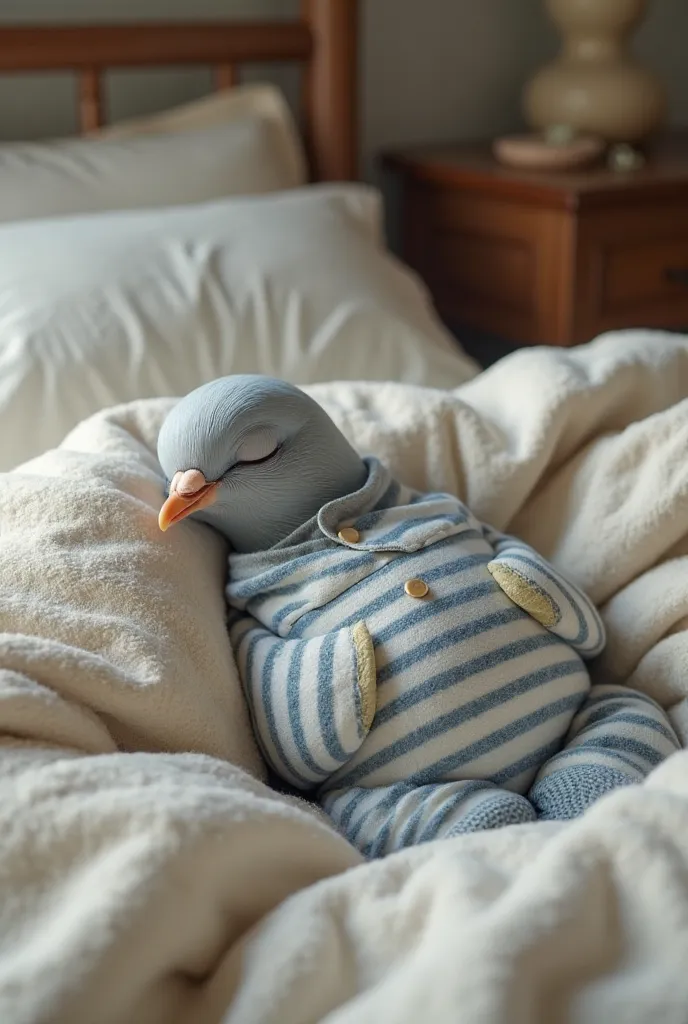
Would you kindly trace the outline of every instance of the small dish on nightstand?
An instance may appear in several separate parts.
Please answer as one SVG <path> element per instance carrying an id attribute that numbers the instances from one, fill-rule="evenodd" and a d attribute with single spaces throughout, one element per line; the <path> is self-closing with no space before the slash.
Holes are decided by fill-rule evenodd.
<path id="1" fill-rule="evenodd" d="M 605 144 L 603 140 L 593 136 L 578 136 L 569 140 L 560 142 L 551 141 L 539 134 L 506 136 L 496 139 L 493 144 L 493 153 L 500 163 L 520 169 L 545 172 L 566 171 L 587 167 L 601 157 L 605 149 Z"/>

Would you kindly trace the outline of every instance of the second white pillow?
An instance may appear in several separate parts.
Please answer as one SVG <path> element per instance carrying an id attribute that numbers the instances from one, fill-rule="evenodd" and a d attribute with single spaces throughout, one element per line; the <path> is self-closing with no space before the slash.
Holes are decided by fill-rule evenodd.
<path id="1" fill-rule="evenodd" d="M 202 202 L 231 195 L 264 193 L 297 187 L 307 182 L 304 156 L 288 109 L 278 90 L 268 84 L 237 88 L 158 115 L 112 126 L 93 137 L 63 139 L 50 142 L 0 144 L 0 222 L 110 210 L 136 209 Z"/>

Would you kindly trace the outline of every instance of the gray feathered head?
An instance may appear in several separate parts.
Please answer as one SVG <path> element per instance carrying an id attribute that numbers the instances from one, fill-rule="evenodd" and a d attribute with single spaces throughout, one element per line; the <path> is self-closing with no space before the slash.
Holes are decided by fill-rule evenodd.
<path id="1" fill-rule="evenodd" d="M 218 379 L 197 389 L 179 401 L 163 423 L 158 440 L 158 458 L 168 480 L 167 497 L 158 516 L 162 531 L 190 516 L 218 529 L 237 552 L 258 551 L 272 546 L 316 514 L 324 504 L 360 488 L 366 479 L 366 466 L 323 409 L 300 389 L 277 379 L 256 375 L 236 375 Z"/>

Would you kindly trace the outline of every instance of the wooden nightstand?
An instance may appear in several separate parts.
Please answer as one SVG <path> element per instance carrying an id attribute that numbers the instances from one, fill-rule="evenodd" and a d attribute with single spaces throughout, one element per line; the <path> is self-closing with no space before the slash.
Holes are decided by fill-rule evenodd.
<path id="1" fill-rule="evenodd" d="M 515 343 L 567 346 L 590 340 L 602 331 L 631 327 L 686 328 L 688 324 L 688 133 L 667 138 L 655 145 L 643 170 L 628 173 L 610 172 L 605 166 L 574 174 L 541 174 L 505 169 L 492 158 L 489 144 L 409 148 L 385 154 L 385 165 L 401 175 L 403 186 L 403 258 L 420 273 L 430 288 L 440 313 L 451 325 L 466 326 Z"/>

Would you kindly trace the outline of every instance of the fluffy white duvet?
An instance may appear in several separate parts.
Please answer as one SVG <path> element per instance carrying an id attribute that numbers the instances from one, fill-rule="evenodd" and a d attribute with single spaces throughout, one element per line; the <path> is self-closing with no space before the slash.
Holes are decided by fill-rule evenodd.
<path id="1" fill-rule="evenodd" d="M 170 402 L 152 399 L 99 414 L 76 429 L 59 448 L 0 478 L 0 1019 L 3 1024 L 210 1024 L 485 1022 L 556 1024 L 686 1024 L 688 1009 L 688 753 L 676 754 L 639 787 L 613 794 L 573 824 L 526 826 L 433 844 L 366 865 L 314 809 L 270 792 L 253 742 L 223 624 L 224 545 L 205 526 L 190 524 L 163 536 L 156 525 L 162 482 L 154 455 L 156 433 Z M 688 339 L 626 332 L 570 352 L 522 351 L 452 393 L 378 384 L 327 385 L 310 388 L 360 450 L 377 453 L 409 484 L 455 491 L 486 521 L 520 534 L 584 586 L 603 607 L 610 643 L 596 670 L 598 677 L 628 682 L 661 700 L 685 738 L 688 727 Z"/>

